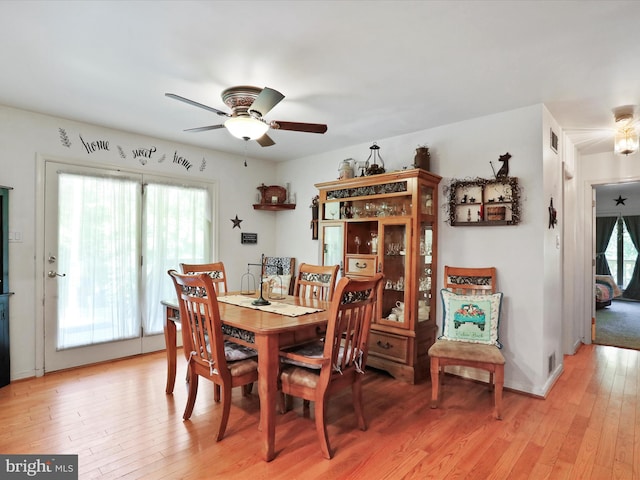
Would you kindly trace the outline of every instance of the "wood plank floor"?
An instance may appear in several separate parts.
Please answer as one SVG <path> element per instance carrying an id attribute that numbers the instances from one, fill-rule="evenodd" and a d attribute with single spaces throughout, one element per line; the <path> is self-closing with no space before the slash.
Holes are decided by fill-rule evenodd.
<path id="1" fill-rule="evenodd" d="M 334 398 L 329 410 L 329 435 L 336 453 L 332 461 L 323 460 L 317 442 L 313 421 L 303 416 L 301 401 L 294 402 L 294 410 L 278 417 L 276 436 L 277 458 L 268 464 L 258 454 L 258 431 L 259 401 L 256 393 L 244 398 L 235 390 L 226 437 L 218 444 L 212 439 L 221 406 L 213 401 L 212 383 L 202 381 L 192 420 L 181 420 L 187 392 L 183 383 L 186 363 L 179 354 L 178 382 L 174 395 L 165 396 L 165 357 L 163 352 L 62 372 L 13 383 L 0 390 L 0 451 L 4 454 L 78 454 L 80 479 L 308 479 L 640 479 L 640 352 L 594 345 L 582 347 L 576 355 L 565 357 L 565 370 L 545 401 L 509 391 L 504 394 L 504 421 L 492 419 L 492 397 L 484 385 L 447 376 L 441 409 L 429 409 L 430 382 L 408 386 L 379 371 L 367 371 L 364 390 L 369 428 L 365 433 L 357 429 L 347 393 Z"/>

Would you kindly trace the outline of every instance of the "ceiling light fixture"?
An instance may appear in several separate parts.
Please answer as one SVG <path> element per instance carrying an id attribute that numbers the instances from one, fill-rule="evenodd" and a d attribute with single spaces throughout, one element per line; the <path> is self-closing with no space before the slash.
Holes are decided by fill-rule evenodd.
<path id="1" fill-rule="evenodd" d="M 268 131 L 269 127 L 266 123 L 250 116 L 234 116 L 224 122 L 225 126 L 232 135 L 238 138 L 248 140 L 255 140 L 263 136 Z"/>
<path id="2" fill-rule="evenodd" d="M 639 148 L 639 136 L 634 121 L 634 106 L 625 106 L 614 109 L 614 114 L 616 126 L 615 127 L 614 150 L 616 154 L 625 155 L 635 154 Z"/>

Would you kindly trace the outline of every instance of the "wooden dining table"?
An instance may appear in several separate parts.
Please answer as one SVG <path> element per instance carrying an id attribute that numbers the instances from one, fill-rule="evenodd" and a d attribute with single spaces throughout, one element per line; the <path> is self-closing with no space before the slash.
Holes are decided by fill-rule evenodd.
<path id="1" fill-rule="evenodd" d="M 274 305 L 278 303 L 318 309 L 319 311 L 296 316 L 289 316 L 227 303 L 218 302 L 223 328 L 228 339 L 251 345 L 258 353 L 258 391 L 260 402 L 260 432 L 264 461 L 271 461 L 275 456 L 276 403 L 278 391 L 277 382 L 279 370 L 279 350 L 284 347 L 295 345 L 324 335 L 328 318 L 330 302 L 287 295 L 285 298 L 271 301 Z M 171 395 L 175 386 L 177 354 L 177 331 L 176 324 L 180 323 L 179 309 L 177 301 L 161 301 L 164 308 L 164 329 L 167 359 L 167 374 L 166 393 Z M 227 295 L 240 295 L 237 291 Z"/>

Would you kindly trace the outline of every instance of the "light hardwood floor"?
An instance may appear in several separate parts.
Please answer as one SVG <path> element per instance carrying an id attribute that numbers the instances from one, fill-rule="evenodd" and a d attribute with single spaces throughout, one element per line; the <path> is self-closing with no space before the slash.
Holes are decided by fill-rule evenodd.
<path id="1" fill-rule="evenodd" d="M 276 436 L 277 457 L 268 464 L 258 454 L 258 394 L 242 397 L 240 390 L 234 391 L 232 408 L 225 438 L 217 444 L 212 440 L 221 405 L 213 402 L 213 386 L 203 381 L 191 421 L 181 420 L 186 398 L 184 357 L 179 356 L 178 381 L 173 395 L 165 395 L 165 361 L 164 352 L 17 381 L 0 390 L 0 451 L 4 454 L 79 454 L 80 479 L 292 479 L 545 479 L 640 479 L 640 352 L 601 346 L 583 346 L 576 355 L 565 357 L 564 371 L 546 400 L 506 391 L 504 395 L 504 421 L 492 418 L 492 397 L 484 385 L 447 376 L 442 405 L 437 411 L 429 408 L 430 382 L 408 386 L 377 370 L 367 372 L 364 389 L 368 431 L 358 431 L 347 393 L 335 397 L 329 409 L 329 435 L 336 452 L 334 459 L 325 461 L 320 452 L 312 419 L 303 417 L 301 401 L 294 402 L 294 410 L 278 417 Z"/>

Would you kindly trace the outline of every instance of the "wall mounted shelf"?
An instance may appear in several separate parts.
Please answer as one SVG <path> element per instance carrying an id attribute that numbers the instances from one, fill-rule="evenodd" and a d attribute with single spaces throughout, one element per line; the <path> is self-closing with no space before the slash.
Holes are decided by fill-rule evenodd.
<path id="1" fill-rule="evenodd" d="M 517 177 L 504 177 L 493 179 L 486 179 L 478 178 L 467 180 L 453 180 L 448 188 L 449 224 L 453 226 L 496 226 L 517 225 L 520 221 L 520 189 Z"/>
<path id="2" fill-rule="evenodd" d="M 295 203 L 288 203 L 292 200 L 295 202 L 295 198 L 288 198 L 288 193 L 286 188 L 276 185 L 266 186 L 265 183 L 256 188 L 261 192 L 258 197 L 259 203 L 253 204 L 253 208 L 256 210 L 260 210 L 275 211 L 295 209 L 296 205 Z"/>
<path id="3" fill-rule="evenodd" d="M 279 211 L 282 210 L 291 210 L 296 208 L 296 204 L 275 203 L 261 203 L 259 204 L 254 204 L 253 207 L 256 210 Z"/>

